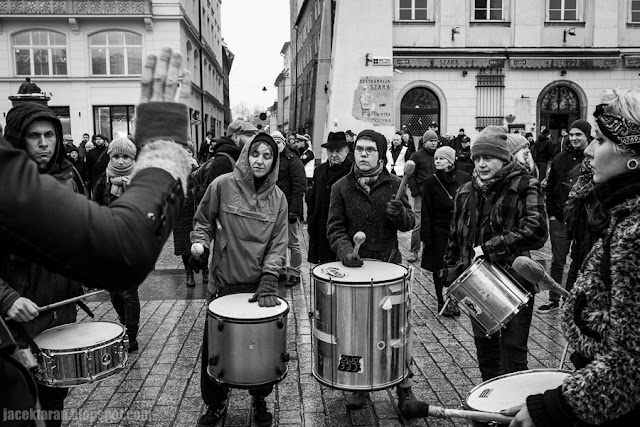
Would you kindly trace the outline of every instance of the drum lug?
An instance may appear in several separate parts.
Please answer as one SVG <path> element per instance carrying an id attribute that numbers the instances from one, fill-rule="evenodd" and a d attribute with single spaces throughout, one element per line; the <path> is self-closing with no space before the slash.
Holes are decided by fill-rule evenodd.
<path id="1" fill-rule="evenodd" d="M 218 364 L 219 360 L 218 354 L 209 358 L 209 365 L 212 366 L 216 366 Z"/>
<path id="2" fill-rule="evenodd" d="M 278 329 L 282 329 L 284 325 L 284 323 L 282 317 L 280 317 L 277 322 L 277 325 Z"/>
<path id="3" fill-rule="evenodd" d="M 223 331 L 224 327 L 224 322 L 220 320 L 219 319 L 218 325 L 217 327 L 218 331 Z"/>
<path id="4" fill-rule="evenodd" d="M 281 358 L 284 363 L 285 361 L 285 363 L 290 361 L 290 357 L 289 353 L 281 353 Z"/>

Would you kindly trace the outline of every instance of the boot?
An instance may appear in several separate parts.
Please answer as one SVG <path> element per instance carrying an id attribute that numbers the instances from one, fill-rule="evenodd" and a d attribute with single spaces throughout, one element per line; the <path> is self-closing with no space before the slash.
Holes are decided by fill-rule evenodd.
<path id="1" fill-rule="evenodd" d="M 408 418 L 418 418 L 427 417 L 429 405 L 424 402 L 421 402 L 416 399 L 410 387 L 398 387 L 397 386 L 398 406 L 403 417 Z"/>
<path id="2" fill-rule="evenodd" d="M 208 284 L 208 276 L 209 272 L 208 268 L 204 268 L 202 271 L 202 282 L 204 286 L 207 286 Z"/>
<path id="3" fill-rule="evenodd" d="M 253 416 L 257 426 L 260 427 L 268 427 L 272 425 L 273 415 L 267 410 L 267 404 L 264 397 L 254 396 L 252 404 L 253 406 Z"/>
<path id="4" fill-rule="evenodd" d="M 138 350 L 139 349 L 139 345 L 137 341 L 137 333 L 129 332 L 127 332 L 127 333 L 129 340 L 128 353 L 131 353 Z"/>
<path id="5" fill-rule="evenodd" d="M 193 271 L 189 270 L 187 270 L 186 273 L 186 286 L 189 287 L 195 287 L 195 283 Z"/>
<path id="6" fill-rule="evenodd" d="M 349 410 L 353 410 L 362 409 L 366 404 L 366 400 L 368 396 L 368 392 L 352 392 L 346 399 L 346 408 Z"/>
<path id="7" fill-rule="evenodd" d="M 226 416 L 227 408 L 226 401 L 221 403 L 217 406 L 208 406 L 206 412 L 199 419 L 198 423 L 198 427 L 213 427 L 219 425 L 221 425 L 220 421 Z"/>

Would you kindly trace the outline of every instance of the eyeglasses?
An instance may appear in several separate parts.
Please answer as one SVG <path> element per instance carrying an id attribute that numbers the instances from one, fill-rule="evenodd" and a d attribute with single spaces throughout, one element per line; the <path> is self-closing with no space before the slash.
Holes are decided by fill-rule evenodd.
<path id="1" fill-rule="evenodd" d="M 366 151 L 366 152 L 368 155 L 372 155 L 379 151 L 376 148 L 372 147 L 370 147 L 364 148 L 360 146 L 356 146 L 355 148 L 355 152 L 359 154 L 361 154 Z"/>

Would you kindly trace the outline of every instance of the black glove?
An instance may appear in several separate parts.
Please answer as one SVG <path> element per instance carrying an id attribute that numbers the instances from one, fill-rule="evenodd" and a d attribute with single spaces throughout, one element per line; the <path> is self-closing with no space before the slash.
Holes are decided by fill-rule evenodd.
<path id="1" fill-rule="evenodd" d="M 294 213 L 290 212 L 288 214 L 288 219 L 290 224 L 292 224 L 296 223 L 298 219 L 298 215 Z"/>
<path id="2" fill-rule="evenodd" d="M 360 267 L 364 264 L 362 260 L 359 256 L 358 254 L 355 254 L 351 252 L 344 257 L 342 261 L 343 264 L 348 267 Z"/>
<path id="3" fill-rule="evenodd" d="M 395 218 L 402 214 L 405 208 L 401 200 L 392 200 L 387 203 L 386 209 L 386 213 L 389 217 L 394 218 Z"/>
<path id="4" fill-rule="evenodd" d="M 209 255 L 209 249 L 205 247 L 203 253 L 198 257 L 192 254 L 189 258 L 187 265 L 187 268 L 196 272 L 200 272 L 201 269 L 206 269 L 207 267 Z"/>
<path id="5" fill-rule="evenodd" d="M 271 274 L 263 274 L 260 281 L 258 288 L 254 294 L 248 301 L 252 303 L 257 301 L 260 307 L 273 307 L 282 304 L 277 297 L 278 278 Z"/>

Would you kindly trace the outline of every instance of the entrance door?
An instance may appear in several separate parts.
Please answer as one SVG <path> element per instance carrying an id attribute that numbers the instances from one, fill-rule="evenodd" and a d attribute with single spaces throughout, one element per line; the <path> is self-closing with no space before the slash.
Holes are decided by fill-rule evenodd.
<path id="1" fill-rule="evenodd" d="M 413 136 L 415 143 L 427 131 L 430 123 L 434 121 L 440 126 L 440 103 L 435 93 L 431 90 L 425 87 L 417 87 L 408 91 L 403 97 L 401 103 L 401 129 L 406 130 Z"/>
<path id="2" fill-rule="evenodd" d="M 549 129 L 553 139 L 555 141 L 559 138 L 561 129 L 569 130 L 568 127 L 574 121 L 580 118 L 580 104 L 578 96 L 574 90 L 567 86 L 555 86 L 543 95 L 540 108 L 540 125 L 542 130 L 542 126 Z"/>

